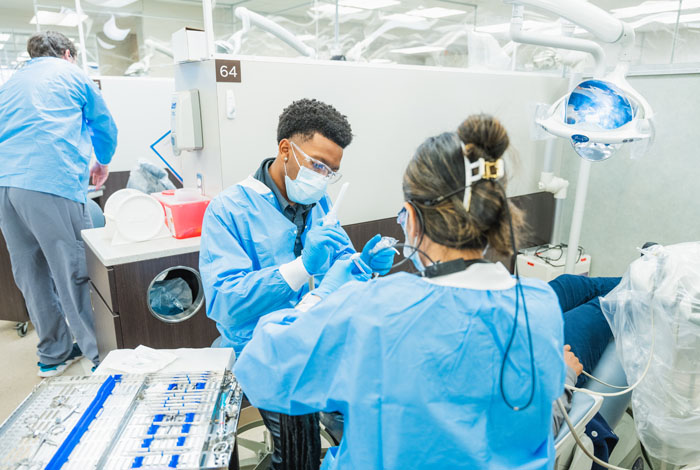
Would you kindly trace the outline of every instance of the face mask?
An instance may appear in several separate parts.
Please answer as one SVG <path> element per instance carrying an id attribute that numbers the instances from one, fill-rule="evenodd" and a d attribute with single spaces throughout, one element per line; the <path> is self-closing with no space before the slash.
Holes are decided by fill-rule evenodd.
<path id="1" fill-rule="evenodd" d="M 410 259 L 416 268 L 419 272 L 423 272 L 425 268 L 420 260 L 419 253 L 414 247 L 417 247 L 418 240 L 414 241 L 410 241 L 405 227 L 401 226 L 404 232 L 405 238 L 405 244 L 403 248 L 403 256 Z"/>
<path id="2" fill-rule="evenodd" d="M 297 175 L 296 179 L 292 180 L 287 174 L 286 165 L 285 163 L 285 180 L 287 195 L 294 202 L 302 204 L 309 204 L 317 202 L 323 197 L 326 191 L 328 183 L 328 179 L 306 167 L 300 165 L 296 156 L 293 146 L 289 146 L 300 169 Z"/>

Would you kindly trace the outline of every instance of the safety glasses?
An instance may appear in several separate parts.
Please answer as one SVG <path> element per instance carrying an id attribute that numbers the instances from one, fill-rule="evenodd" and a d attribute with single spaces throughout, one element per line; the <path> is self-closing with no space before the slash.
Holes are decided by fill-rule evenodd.
<path id="1" fill-rule="evenodd" d="M 403 208 L 398 212 L 397 219 L 397 223 L 405 230 L 406 223 L 407 217 L 407 211 L 405 207 L 401 207 Z"/>
<path id="2" fill-rule="evenodd" d="M 330 184 L 337 182 L 342 176 L 341 172 L 336 172 L 332 170 L 329 166 L 322 162 L 308 155 L 294 142 L 290 141 L 293 146 L 302 156 L 308 163 L 308 168 L 317 173 L 323 176 L 328 179 Z M 297 161 L 298 165 L 300 163 Z M 295 156 L 296 159 L 296 153 Z"/>

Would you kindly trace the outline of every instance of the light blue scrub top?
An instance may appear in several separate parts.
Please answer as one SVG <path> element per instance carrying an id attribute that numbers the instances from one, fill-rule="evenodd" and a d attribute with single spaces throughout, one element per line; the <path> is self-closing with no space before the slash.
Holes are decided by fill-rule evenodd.
<path id="1" fill-rule="evenodd" d="M 203 221 L 199 265 L 207 306 L 207 315 L 217 323 L 217 327 L 222 336 L 222 347 L 232 347 L 238 356 L 251 337 L 259 318 L 269 313 L 295 305 L 308 290 L 307 284 L 295 292 L 280 274 L 279 266 L 295 259 L 294 249 L 297 226 L 284 216 L 272 191 L 259 181 L 250 177 L 242 183 L 231 186 L 215 197 L 208 206 Z M 310 211 L 306 220 L 306 228 L 301 237 L 304 245 L 309 226 L 328 212 L 331 203 L 326 194 Z M 350 243 L 340 252 L 339 256 L 354 253 L 354 249 Z M 323 277 L 316 276 L 317 285 Z"/>
<path id="2" fill-rule="evenodd" d="M 13 187 L 53 194 L 85 204 L 89 173 L 89 164 L 93 148 L 98 161 L 103 164 L 109 164 L 117 146 L 117 128 L 97 86 L 79 67 L 63 59 L 52 57 L 42 57 L 31 60 L 0 87 L 0 186 Z"/>
<path id="3" fill-rule="evenodd" d="M 531 279 L 522 279 L 531 326 L 535 361 L 535 393 L 533 403 L 523 411 L 514 411 L 504 403 L 499 390 L 499 369 L 513 324 L 516 289 L 476 290 L 431 284 L 413 274 L 399 273 L 365 283 L 350 282 L 305 313 L 290 308 L 261 318 L 253 337 L 234 366 L 234 373 L 251 403 L 258 408 L 294 415 L 320 411 L 340 411 L 345 417 L 344 435 L 334 461 L 327 456 L 323 469 L 499 469 L 553 469 L 555 456 L 552 432 L 552 403 L 563 391 L 566 370 L 563 358 L 563 318 L 556 295 L 546 283 Z M 524 404 L 529 397 L 531 382 L 525 323 L 521 305 L 517 334 L 507 362 L 505 389 L 512 404 Z"/>

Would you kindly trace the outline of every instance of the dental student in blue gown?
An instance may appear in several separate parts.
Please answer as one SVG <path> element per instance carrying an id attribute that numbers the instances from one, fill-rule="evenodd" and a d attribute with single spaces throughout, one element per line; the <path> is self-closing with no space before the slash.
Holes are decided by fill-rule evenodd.
<path id="1" fill-rule="evenodd" d="M 314 99 L 301 99 L 290 104 L 280 115 L 277 130 L 277 155 L 263 160 L 251 176 L 226 189 L 212 200 L 204 217 L 200 253 L 200 270 L 207 303 L 207 315 L 216 322 L 221 336 L 220 347 L 232 347 L 238 356 L 245 349 L 260 318 L 271 312 L 296 305 L 308 291 L 311 277 L 318 283 L 336 260 L 350 257 L 355 250 L 348 236 L 338 223 L 323 225 L 323 219 L 332 206 L 326 191 L 328 186 L 339 180 L 344 150 L 353 140 L 352 130 L 347 118 L 332 106 Z M 273 469 L 281 469 L 280 415 L 261 410 L 261 414 L 274 439 L 275 449 L 272 459 Z M 372 270 L 379 274 L 386 274 L 393 263 L 394 251 L 385 251 L 369 260 L 366 253 L 380 240 L 376 237 L 362 250 L 365 260 Z"/>

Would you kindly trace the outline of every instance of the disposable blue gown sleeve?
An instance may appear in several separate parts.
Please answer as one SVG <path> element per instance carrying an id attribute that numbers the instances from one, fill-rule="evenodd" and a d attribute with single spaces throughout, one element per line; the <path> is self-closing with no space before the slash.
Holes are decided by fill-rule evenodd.
<path id="1" fill-rule="evenodd" d="M 91 80 L 86 77 L 84 85 L 85 103 L 83 107 L 83 116 L 90 130 L 91 139 L 97 161 L 105 166 L 110 163 L 115 152 L 117 144 L 117 127 L 96 84 Z"/>
<path id="2" fill-rule="evenodd" d="M 368 364 L 361 350 L 348 351 L 347 339 L 351 334 L 353 312 L 358 311 L 351 303 L 357 304 L 356 283 L 350 282 L 306 312 L 290 309 L 272 313 L 262 318 L 254 331 L 253 336 L 234 366 L 234 373 L 251 403 L 259 408 L 291 415 L 306 414 L 321 410 L 347 412 L 347 392 L 361 382 L 371 388 L 368 383 L 376 374 L 359 374 Z M 379 341 L 371 332 L 361 335 L 371 341 Z M 347 377 L 356 377 L 351 384 Z"/>
<path id="3" fill-rule="evenodd" d="M 200 255 L 200 271 L 207 301 L 207 313 L 210 318 L 227 327 L 235 328 L 248 323 L 270 312 L 289 307 L 291 301 L 298 301 L 298 293 L 292 290 L 280 273 L 277 266 L 253 270 L 253 263 L 236 236 L 218 214 L 213 211 L 206 211 Z"/>

